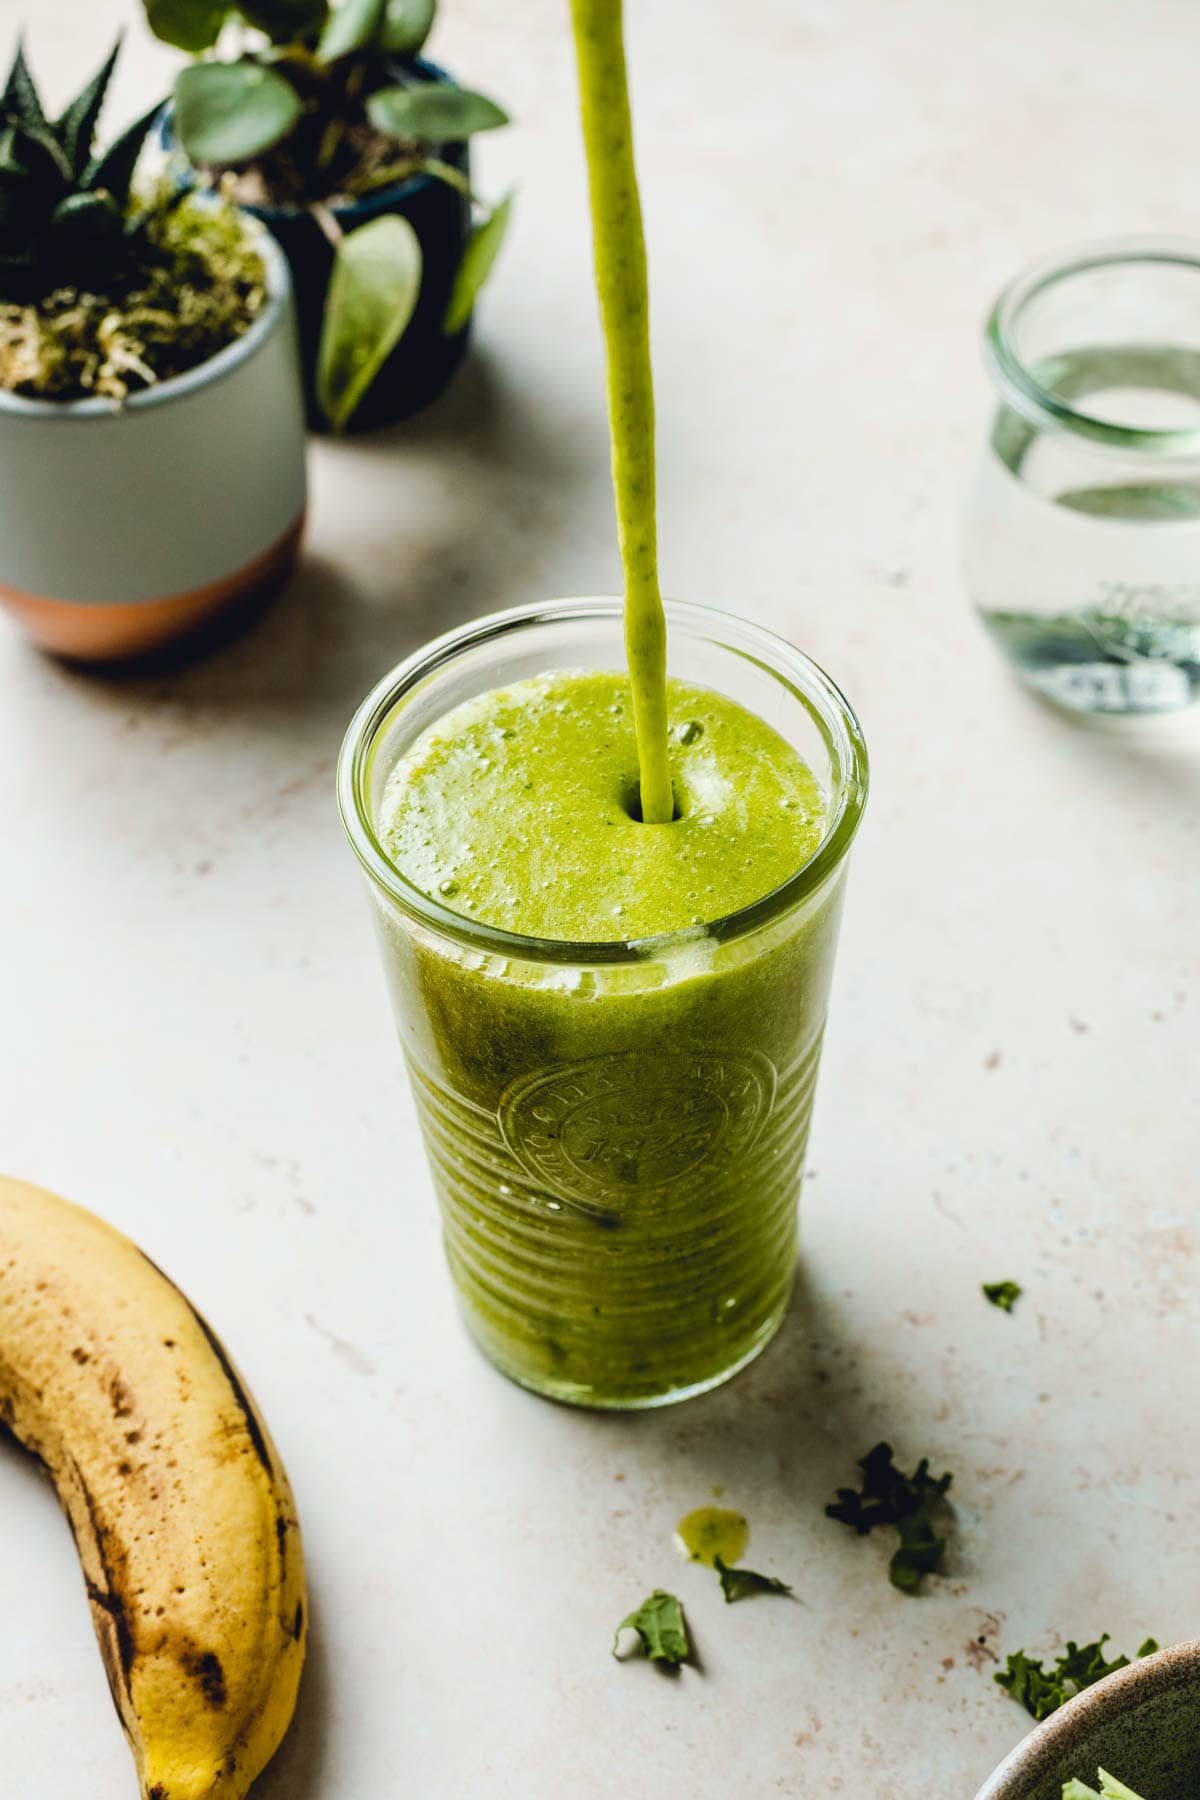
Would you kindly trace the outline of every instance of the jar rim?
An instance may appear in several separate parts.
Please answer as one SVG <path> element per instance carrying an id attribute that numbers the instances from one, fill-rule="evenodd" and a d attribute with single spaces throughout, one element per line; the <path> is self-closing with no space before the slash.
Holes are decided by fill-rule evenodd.
<path id="1" fill-rule="evenodd" d="M 775 633 L 717 609 L 681 602 L 665 602 L 668 625 L 691 631 L 757 664 L 798 699 L 821 732 L 838 775 L 829 824 L 814 852 L 789 879 L 751 904 L 711 922 L 641 939 L 581 942 L 527 936 L 464 917 L 423 892 L 396 868 L 379 841 L 367 794 L 373 748 L 398 707 L 461 654 L 517 632 L 542 626 L 610 619 L 619 624 L 624 606 L 619 596 L 528 603 L 464 624 L 425 644 L 381 679 L 356 711 L 340 748 L 337 776 L 338 807 L 349 842 L 371 882 L 412 919 L 475 950 L 521 960 L 587 965 L 646 962 L 700 940 L 727 942 L 745 936 L 795 908 L 822 886 L 846 855 L 862 818 L 870 769 L 861 725 L 845 696 L 817 664 Z"/>
<path id="2" fill-rule="evenodd" d="M 985 359 L 1004 399 L 1028 422 L 1068 430 L 1099 445 L 1123 451 L 1178 457 L 1200 456 L 1200 427 L 1165 428 L 1124 425 L 1074 406 L 1040 381 L 1016 349 L 1016 331 L 1024 312 L 1058 283 L 1096 269 L 1122 265 L 1157 265 L 1187 268 L 1200 277 L 1200 241 L 1180 237 L 1127 237 L 1090 244 L 1040 260 L 1026 267 L 1001 291 L 989 315 L 984 332 Z"/>

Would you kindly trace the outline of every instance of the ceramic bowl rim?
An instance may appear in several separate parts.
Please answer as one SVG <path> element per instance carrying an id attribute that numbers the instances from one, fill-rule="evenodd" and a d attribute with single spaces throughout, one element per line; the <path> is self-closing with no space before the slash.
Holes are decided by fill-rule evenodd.
<path id="1" fill-rule="evenodd" d="M 1127 1715 L 1156 1696 L 1194 1684 L 1200 1689 L 1200 1639 L 1184 1641 L 1137 1660 L 1080 1693 L 1036 1727 L 1011 1752 L 976 1793 L 975 1800 L 1030 1800 L 1035 1784 L 1053 1774 L 1075 1747 L 1082 1745 L 1100 1718 L 1106 1715 Z M 1113 1769 L 1112 1773 L 1135 1785 L 1138 1771 Z M 1094 1780 L 1095 1770 L 1081 1769 L 1075 1772 L 1081 1779 Z"/>

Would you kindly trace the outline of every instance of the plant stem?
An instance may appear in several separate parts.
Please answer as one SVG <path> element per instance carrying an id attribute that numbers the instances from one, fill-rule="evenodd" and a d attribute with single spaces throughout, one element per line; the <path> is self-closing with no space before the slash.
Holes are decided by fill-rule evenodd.
<path id="1" fill-rule="evenodd" d="M 436 157 L 427 157 L 422 159 L 420 165 L 425 172 L 444 182 L 462 194 L 476 204 L 478 199 L 473 193 L 468 179 L 463 172 Z"/>
<path id="2" fill-rule="evenodd" d="M 342 138 L 344 129 L 342 121 L 335 115 L 326 122 L 321 135 L 315 160 L 317 168 L 323 172 L 327 170 Z"/>
<path id="3" fill-rule="evenodd" d="M 345 234 L 330 207 L 321 201 L 311 201 L 308 209 L 311 215 L 335 250 L 339 249 L 344 239 Z"/>
<path id="4" fill-rule="evenodd" d="M 371 192 L 381 187 L 395 185 L 422 171 L 424 166 L 421 159 L 414 157 L 383 165 L 358 178 L 345 184 L 346 192 L 356 195 Z"/>

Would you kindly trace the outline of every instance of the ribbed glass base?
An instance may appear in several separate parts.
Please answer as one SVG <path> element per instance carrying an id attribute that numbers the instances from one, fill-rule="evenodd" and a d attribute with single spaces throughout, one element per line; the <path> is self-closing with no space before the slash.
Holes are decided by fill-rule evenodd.
<path id="1" fill-rule="evenodd" d="M 518 1367 L 507 1365 L 502 1353 L 495 1352 L 477 1330 L 466 1306 L 460 1303 L 460 1312 L 469 1334 L 486 1359 L 502 1374 L 519 1386 L 544 1398 L 590 1410 L 622 1412 L 655 1410 L 675 1405 L 711 1391 L 727 1383 L 758 1358 L 778 1332 L 787 1314 L 794 1278 L 789 1283 L 782 1302 L 762 1326 L 752 1344 L 727 1366 L 693 1383 L 641 1394 L 612 1397 L 579 1381 L 532 1378 Z"/>
<path id="2" fill-rule="evenodd" d="M 414 1087 L 441 1204 L 447 1259 L 467 1328 L 493 1364 L 527 1389 L 573 1404 L 621 1411 L 670 1404 L 719 1385 L 756 1356 L 778 1327 L 790 1301 L 797 1251 L 798 1199 L 819 1054 L 819 1040 L 779 1079 L 765 1059 L 669 1054 L 651 1050 L 564 1067 L 534 1084 L 530 1110 L 539 1132 L 521 1158 L 513 1146 L 523 1126 L 487 1114 L 413 1066 Z M 595 1129 L 585 1142 L 622 1143 L 636 1132 L 663 1158 L 669 1153 L 685 1163 L 682 1175 L 647 1186 L 622 1182 L 596 1159 L 579 1172 L 566 1158 L 594 1114 Z M 617 1105 L 601 1084 L 614 1083 Z"/>

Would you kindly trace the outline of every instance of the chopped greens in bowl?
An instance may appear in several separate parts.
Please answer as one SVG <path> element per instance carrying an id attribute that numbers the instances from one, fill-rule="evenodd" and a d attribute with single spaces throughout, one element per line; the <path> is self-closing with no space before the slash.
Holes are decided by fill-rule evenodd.
<path id="1" fill-rule="evenodd" d="M 1144 1800 L 1141 1796 L 1103 1769 L 1099 1769 L 1098 1776 L 1100 1787 L 1096 1789 L 1077 1779 L 1071 1779 L 1063 1784 L 1062 1800 Z"/>

